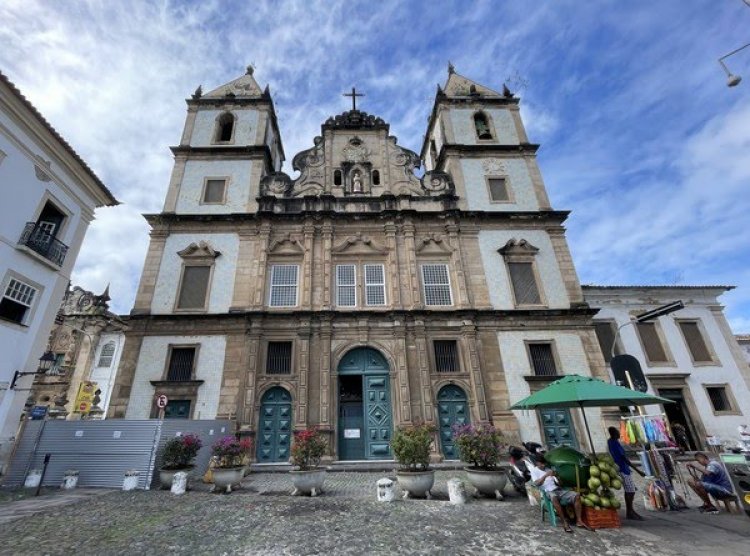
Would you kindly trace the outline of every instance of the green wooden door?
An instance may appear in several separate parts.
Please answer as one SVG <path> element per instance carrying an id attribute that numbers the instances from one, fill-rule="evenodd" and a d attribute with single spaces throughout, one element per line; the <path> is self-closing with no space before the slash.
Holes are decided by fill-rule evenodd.
<path id="1" fill-rule="evenodd" d="M 257 461 L 261 463 L 284 462 L 288 461 L 290 456 L 291 432 L 292 425 L 291 420 L 292 415 L 291 408 L 291 395 L 284 389 L 280 387 L 274 387 L 266 392 L 261 401 L 259 432 L 257 446 Z"/>
<path id="2" fill-rule="evenodd" d="M 340 460 L 373 459 L 390 459 L 391 455 L 390 443 L 393 424 L 390 398 L 389 367 L 383 356 L 377 351 L 367 348 L 357 348 L 347 353 L 339 365 L 339 413 L 338 434 L 339 444 L 338 455 Z"/>
<path id="3" fill-rule="evenodd" d="M 190 419 L 190 412 L 191 400 L 170 400 L 164 410 L 164 418 L 169 419 L 173 419 L 177 418 L 186 419 Z"/>
<path id="4" fill-rule="evenodd" d="M 448 385 L 440 389 L 437 396 L 438 406 L 438 416 L 440 431 L 440 436 L 442 451 L 446 460 L 455 460 L 459 459 L 459 454 L 453 438 L 453 426 L 470 424 L 470 419 L 466 394 L 460 387 L 453 385 Z"/>
<path id="5" fill-rule="evenodd" d="M 547 409 L 539 411 L 545 438 L 545 442 L 548 448 L 560 446 L 569 446 L 577 449 L 578 445 L 570 413 L 568 409 Z"/>

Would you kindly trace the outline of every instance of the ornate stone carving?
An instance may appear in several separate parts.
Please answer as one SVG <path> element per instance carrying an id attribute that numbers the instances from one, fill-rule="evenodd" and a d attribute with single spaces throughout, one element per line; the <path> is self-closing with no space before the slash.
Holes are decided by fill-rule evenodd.
<path id="1" fill-rule="evenodd" d="M 508 241 L 502 248 L 498 249 L 498 251 L 504 258 L 518 256 L 524 257 L 533 256 L 540 250 L 528 242 L 524 239 L 518 240 L 514 238 Z"/>
<path id="2" fill-rule="evenodd" d="M 289 196 L 292 190 L 292 182 L 290 177 L 284 172 L 276 172 L 265 176 L 261 180 L 260 189 L 262 195 Z"/>
<path id="3" fill-rule="evenodd" d="M 452 252 L 452 249 L 444 239 L 444 238 L 437 234 L 431 234 L 418 240 L 416 244 L 416 252 L 423 254 L 443 254 Z"/>
<path id="4" fill-rule="evenodd" d="M 380 245 L 368 236 L 359 233 L 354 236 L 350 236 L 339 243 L 332 248 L 332 252 L 336 253 L 365 254 L 370 254 L 374 253 L 381 254 L 385 254 L 387 251 L 386 247 Z"/>
<path id="5" fill-rule="evenodd" d="M 482 166 L 484 171 L 489 174 L 496 174 L 507 175 L 507 167 L 505 162 L 499 160 L 493 159 L 483 160 Z"/>
<path id="6" fill-rule="evenodd" d="M 369 161 L 370 152 L 358 136 L 354 136 L 349 140 L 349 144 L 341 150 L 345 160 L 352 162 L 364 162 Z"/>
<path id="7" fill-rule="evenodd" d="M 339 128 L 367 128 L 386 127 L 389 125 L 381 118 L 359 110 L 351 110 L 330 118 L 325 122 L 324 126 Z"/>
<path id="8" fill-rule="evenodd" d="M 222 254 L 220 252 L 212 248 L 210 244 L 204 241 L 201 241 L 197 243 L 192 243 L 187 247 L 177 253 L 180 257 L 184 259 L 188 258 L 192 259 L 199 258 L 215 259 Z"/>
<path id="9" fill-rule="evenodd" d="M 423 189 L 429 194 L 433 194 L 454 193 L 455 187 L 449 174 L 445 172 L 437 171 L 427 171 L 421 180 Z"/>
<path id="10" fill-rule="evenodd" d="M 304 253 L 304 248 L 300 241 L 293 237 L 289 234 L 285 234 L 271 242 L 268 249 L 268 253 L 272 253 L 276 255 L 299 255 Z"/>
<path id="11" fill-rule="evenodd" d="M 48 182 L 52 179 L 50 175 L 51 169 L 51 162 L 44 160 L 40 155 L 35 155 L 35 174 L 37 178 L 41 181 Z"/>

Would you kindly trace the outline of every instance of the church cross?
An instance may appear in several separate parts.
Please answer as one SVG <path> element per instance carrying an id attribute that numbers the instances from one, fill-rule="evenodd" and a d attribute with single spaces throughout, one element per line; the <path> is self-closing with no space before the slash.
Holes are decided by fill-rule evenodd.
<path id="1" fill-rule="evenodd" d="M 356 89 L 352 86 L 352 92 L 350 93 L 345 93 L 341 96 L 345 96 L 352 97 L 352 100 L 353 106 L 352 110 L 356 110 L 356 97 L 362 97 L 366 95 L 360 93 L 356 93 Z"/>

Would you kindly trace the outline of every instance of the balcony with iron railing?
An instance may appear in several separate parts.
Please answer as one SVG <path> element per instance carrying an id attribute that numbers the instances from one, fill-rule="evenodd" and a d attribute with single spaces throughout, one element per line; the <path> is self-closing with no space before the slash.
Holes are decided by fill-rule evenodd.
<path id="1" fill-rule="evenodd" d="M 28 248 L 61 268 L 63 264 L 68 250 L 68 246 L 58 240 L 45 229 L 41 227 L 35 222 L 28 222 L 25 226 L 18 243 Z"/>

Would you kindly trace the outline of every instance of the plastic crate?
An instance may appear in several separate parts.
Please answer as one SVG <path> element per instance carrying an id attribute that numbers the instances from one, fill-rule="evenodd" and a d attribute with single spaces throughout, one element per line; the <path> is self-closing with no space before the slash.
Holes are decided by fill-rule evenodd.
<path id="1" fill-rule="evenodd" d="M 585 523 L 594 529 L 613 528 L 621 528 L 621 522 L 618 511 L 610 508 L 597 510 L 590 507 L 584 506 L 582 516 Z"/>

